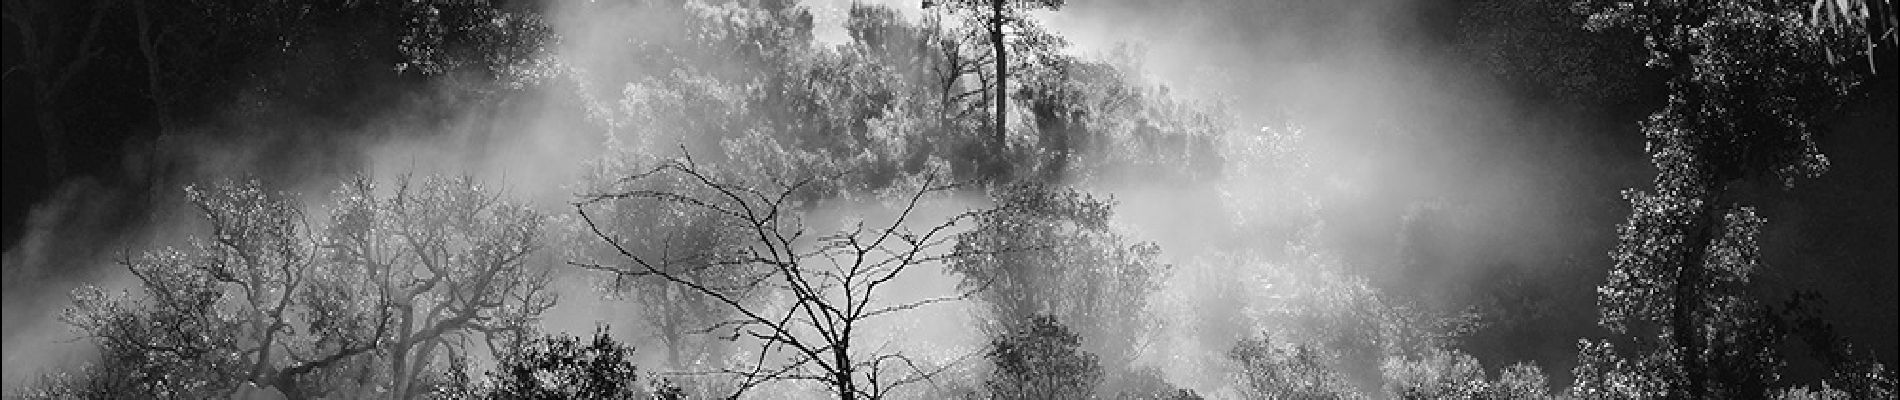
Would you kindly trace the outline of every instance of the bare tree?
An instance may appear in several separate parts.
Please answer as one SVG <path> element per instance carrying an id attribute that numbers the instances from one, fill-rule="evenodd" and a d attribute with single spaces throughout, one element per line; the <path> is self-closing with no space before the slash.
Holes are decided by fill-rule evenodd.
<path id="1" fill-rule="evenodd" d="M 586 195 L 575 205 L 584 223 L 593 234 L 616 250 L 627 265 L 574 264 L 579 267 L 626 276 L 653 276 L 713 299 L 736 315 L 707 328 L 757 347 L 749 365 L 723 368 L 713 372 L 740 379 L 733 397 L 766 382 L 799 381 L 822 383 L 842 399 L 881 398 L 900 387 L 930 379 L 941 371 L 899 352 L 863 344 L 867 321 L 932 304 L 968 298 L 969 291 L 908 302 L 884 302 L 890 282 L 914 268 L 974 255 L 949 246 L 959 225 L 995 211 L 991 209 L 963 211 L 920 230 L 911 229 L 918 205 L 927 195 L 956 189 L 929 176 L 900 203 L 896 216 L 889 223 L 867 228 L 862 222 L 833 234 L 811 237 L 801 212 L 815 178 L 750 186 L 703 169 L 688 157 L 663 163 L 623 180 L 635 185 L 632 189 Z M 599 225 L 591 207 L 615 201 L 634 201 L 657 205 L 680 205 L 708 212 L 717 218 L 705 222 L 744 236 L 742 241 L 722 252 L 703 258 L 672 259 L 645 255 Z M 744 277 L 727 286 L 709 285 L 682 272 L 696 269 L 726 269 Z M 777 296 L 780 301 L 755 303 L 743 300 L 762 292 Z"/>
<path id="2" fill-rule="evenodd" d="M 600 230 L 611 236 L 624 239 L 616 247 L 600 241 L 584 227 L 572 226 L 565 256 L 572 263 L 595 264 L 610 263 L 621 258 L 622 249 L 652 260 L 680 278 L 716 288 L 730 288 L 750 274 L 739 268 L 699 268 L 710 255 L 726 252 L 728 244 L 745 240 L 741 233 L 719 227 L 718 217 L 705 209 L 675 204 L 634 204 L 630 202 L 596 203 L 591 210 L 598 217 L 593 221 Z M 599 283 L 611 299 L 631 302 L 636 306 L 647 332 L 663 346 L 667 369 L 676 371 L 719 358 L 726 348 L 725 341 L 703 335 L 706 327 L 731 317 L 732 313 L 715 299 L 690 290 L 653 274 L 626 274 Z M 600 158 L 578 192 L 588 193 L 616 191 L 628 187 L 622 178 L 642 171 L 659 159 L 640 153 L 616 149 L 612 155 Z M 686 189 L 686 182 L 678 179 L 657 180 L 638 182 L 644 188 Z M 733 300 L 747 303 L 755 301 L 742 290 L 725 290 Z"/>

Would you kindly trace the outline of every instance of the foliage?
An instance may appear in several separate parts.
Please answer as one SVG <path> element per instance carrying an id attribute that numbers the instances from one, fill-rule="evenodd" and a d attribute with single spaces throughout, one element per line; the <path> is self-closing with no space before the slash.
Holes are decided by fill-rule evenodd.
<path id="1" fill-rule="evenodd" d="M 1816 149 L 1812 138 L 1817 120 L 1838 106 L 1859 80 L 1850 70 L 1826 62 L 1826 54 L 1844 47 L 1845 39 L 1805 20 L 1802 7 L 1784 2 L 1724 1 L 1709 7 L 1667 4 L 1638 6 L 1587 1 L 1578 4 L 1590 14 L 1585 26 L 1597 30 L 1626 29 L 1644 37 L 1651 67 L 1670 70 L 1670 96 L 1667 105 L 1643 123 L 1652 159 L 1663 172 L 1657 177 L 1657 188 L 1662 191 L 1694 190 L 1696 186 L 1713 187 L 1733 180 L 1772 176 L 1789 186 L 1798 177 L 1818 175 L 1826 169 L 1826 160 Z M 1697 193 L 1679 193 L 1684 197 L 1696 197 Z"/>
<path id="2" fill-rule="evenodd" d="M 950 0 L 941 8 L 962 21 L 962 25 L 948 34 L 956 38 L 945 41 L 947 58 L 969 62 L 953 62 L 949 76 L 961 79 L 961 75 L 972 75 L 977 82 L 976 87 L 951 96 L 962 97 L 964 93 L 990 92 L 985 98 L 994 110 L 989 126 L 992 133 L 988 147 L 994 158 L 1003 155 L 1008 148 L 1010 126 L 1007 121 L 1011 112 L 1007 102 L 1014 94 L 1008 82 L 1011 75 L 1037 63 L 1051 59 L 1045 55 L 1059 49 L 1066 43 L 1059 37 L 1049 32 L 1025 14 L 1038 9 L 1056 10 L 1063 6 L 1063 0 Z M 988 53 L 970 53 L 981 47 L 988 47 Z M 1011 54 L 1016 54 L 1017 60 L 1012 63 Z"/>
<path id="3" fill-rule="evenodd" d="M 358 179 L 338 191 L 330 225 L 320 234 L 308 224 L 303 209 L 285 194 L 268 191 L 255 181 L 189 188 L 186 192 L 211 225 L 212 235 L 189 250 L 158 249 L 122 262 L 138 280 L 137 291 L 113 295 L 91 285 L 76 291 L 65 321 L 102 346 L 101 377 L 162 397 L 215 397 L 235 394 L 249 383 L 270 388 L 292 398 L 331 394 L 384 392 L 403 398 L 423 371 L 442 357 L 466 357 L 472 340 L 516 341 L 554 301 L 543 289 L 547 277 L 526 265 L 538 245 L 541 215 L 497 201 L 467 179 L 431 179 L 415 190 L 402 183 L 390 197 L 378 196 L 366 180 Z"/>
<path id="4" fill-rule="evenodd" d="M 847 21 L 854 40 L 837 50 L 810 44 L 810 13 L 799 7 L 774 8 L 728 5 L 690 5 L 678 10 L 654 10 L 679 13 L 683 31 L 628 39 L 640 43 L 640 72 L 618 75 L 582 73 L 589 113 L 609 128 L 613 145 L 647 154 L 682 147 L 705 161 L 754 176 L 828 175 L 850 170 L 836 181 L 814 182 L 810 196 L 880 190 L 946 164 L 952 154 L 931 151 L 960 151 L 961 139 L 927 91 L 931 78 L 919 71 L 931 62 L 919 29 L 902 23 L 889 9 L 854 5 Z M 968 175 L 968 165 L 958 165 L 952 175 Z M 596 85 L 612 92 L 595 93 Z"/>
<path id="5" fill-rule="evenodd" d="M 1382 368 L 1385 379 L 1386 390 L 1401 399 L 1466 398 L 1476 398 L 1489 391 L 1483 370 L 1476 359 L 1467 354 L 1438 350 L 1427 352 L 1418 358 L 1390 357 Z"/>
<path id="6" fill-rule="evenodd" d="M 502 358 L 500 365 L 489 376 L 494 379 L 492 392 L 487 397 L 506 399 L 622 399 L 640 397 L 641 391 L 637 384 L 638 370 L 631 357 L 633 349 L 612 339 L 603 328 L 596 331 L 590 340 L 563 335 L 539 337 L 511 354 Z"/>
<path id="7" fill-rule="evenodd" d="M 1821 316 L 1828 302 L 1817 293 L 1810 291 L 1797 291 L 1781 308 L 1781 323 L 1787 326 L 1788 333 L 1805 342 L 1815 359 L 1827 367 L 1828 374 L 1819 388 L 1812 391 L 1817 395 L 1834 392 L 1850 395 L 1854 398 L 1891 398 L 1895 392 L 1894 372 L 1876 360 L 1869 354 L 1844 338 L 1837 332 L 1833 323 Z M 1792 394 L 1794 390 L 1806 390 L 1806 388 L 1790 388 Z"/>
<path id="8" fill-rule="evenodd" d="M 538 335 L 501 354 L 497 365 L 480 380 L 471 380 L 465 359 L 452 360 L 449 368 L 442 372 L 442 381 L 428 394 L 430 398 L 453 399 L 635 399 L 672 400 L 685 398 L 684 391 L 669 380 L 650 376 L 643 386 L 639 381 L 638 367 L 632 358 L 634 349 L 612 338 L 604 324 L 589 338 L 560 335 Z"/>
<path id="9" fill-rule="evenodd" d="M 1385 379 L 1386 391 L 1397 399 L 1435 399 L 1450 398 L 1473 399 L 1538 399 L 1551 398 L 1545 374 L 1536 365 L 1524 363 L 1513 364 L 1502 369 L 1495 380 L 1488 379 L 1477 359 L 1460 351 L 1449 349 L 1430 349 L 1416 357 L 1389 357 L 1381 368 Z"/>
<path id="10" fill-rule="evenodd" d="M 1111 165 L 1130 171 L 1169 173 L 1187 169 L 1212 170 L 1214 118 L 1187 104 L 1175 104 L 1109 63 L 1090 62 L 1054 51 L 1060 43 L 1047 40 L 1015 51 L 1019 60 L 1036 59 L 1034 64 L 1013 65 L 1014 97 L 1021 99 L 1011 114 L 1029 114 L 1032 126 L 1012 128 L 1006 150 L 993 150 L 992 119 L 983 115 L 994 104 L 988 52 L 977 45 L 983 40 L 958 29 L 968 15 L 933 13 L 920 23 L 906 21 L 890 7 L 851 5 L 843 22 L 850 41 L 831 47 L 810 44 L 809 12 L 801 7 L 690 4 L 680 9 L 654 5 L 652 13 L 679 14 L 681 29 L 629 37 L 639 67 L 578 71 L 589 114 L 609 128 L 615 145 L 651 153 L 683 147 L 706 162 L 760 176 L 848 172 L 836 182 L 819 182 L 814 193 L 857 193 L 886 189 L 929 171 L 947 172 L 954 180 L 1004 183 L 1017 179 L 1053 182 L 1093 170 L 1082 166 Z M 1010 23 L 1035 24 L 1034 19 L 1023 16 Z"/>
<path id="11" fill-rule="evenodd" d="M 1602 326 L 1630 339 L 1637 353 L 1627 362 L 1607 343 L 1583 342 L 1575 393 L 1595 397 L 1740 397 L 1764 395 L 1778 379 L 1780 330 L 1746 292 L 1750 277 L 1760 266 L 1758 235 L 1766 219 L 1735 199 L 1735 184 L 1770 177 L 1790 188 L 1796 178 L 1817 176 L 1828 167 L 1813 138 L 1819 119 L 1839 105 L 1858 81 L 1856 74 L 1828 60 L 1852 42 L 1837 31 L 1810 23 L 1803 6 L 1787 2 L 1725 1 L 1707 5 L 1583 1 L 1577 7 L 1589 14 L 1587 27 L 1597 30 L 1626 30 L 1644 37 L 1650 65 L 1668 71 L 1670 92 L 1666 105 L 1643 122 L 1649 154 L 1658 171 L 1652 190 L 1625 192 L 1633 212 L 1618 229 L 1619 243 L 1611 255 L 1615 263 L 1606 282 L 1598 289 Z"/>
<path id="12" fill-rule="evenodd" d="M 1145 367 L 1121 373 L 1113 377 L 1113 381 L 1105 379 L 1095 387 L 1095 398 L 1106 398 L 1132 400 L 1137 399 L 1162 400 L 1182 400 L 1203 399 L 1201 395 L 1193 390 L 1180 387 L 1165 376 L 1162 370 L 1152 367 Z"/>
<path id="13" fill-rule="evenodd" d="M 1322 353 L 1333 368 L 1343 371 L 1379 371 L 1396 360 L 1443 351 L 1480 326 L 1481 316 L 1470 310 L 1447 312 L 1396 299 L 1372 286 L 1364 277 L 1349 273 L 1337 255 L 1323 251 L 1312 243 L 1313 237 L 1306 236 L 1288 246 L 1285 260 L 1271 261 L 1248 259 L 1237 260 L 1251 273 L 1242 284 L 1252 298 L 1246 302 L 1244 312 L 1252 324 L 1273 338 Z M 1362 375 L 1354 378 L 1369 379 Z"/>
<path id="14" fill-rule="evenodd" d="M 1801 386 L 1788 388 L 1774 393 L 1772 397 L 1780 399 L 1869 399 L 1892 398 L 1896 395 L 1896 379 L 1894 371 L 1879 363 L 1870 359 L 1856 359 L 1851 361 L 1833 363 L 1831 373 L 1816 387 Z"/>
<path id="15" fill-rule="evenodd" d="M 1844 394 L 1846 398 L 1866 399 L 1885 398 L 1893 398 L 1899 391 L 1895 371 L 1867 356 L 1857 356 L 1844 361 L 1837 361 L 1830 366 L 1831 371 L 1821 384 L 1821 392 L 1836 392 Z"/>
<path id="16" fill-rule="evenodd" d="M 1156 290 L 1170 267 L 1157 261 L 1160 250 L 1154 243 L 1134 242 L 1109 227 L 1113 204 L 1073 189 L 1025 184 L 993 190 L 992 197 L 1002 211 L 978 219 L 974 229 L 958 235 L 958 251 L 984 254 L 960 259 L 948 267 L 960 276 L 960 287 L 974 291 L 988 310 L 993 330 L 1008 332 L 1030 329 L 1042 315 L 1062 321 L 1087 341 L 1089 350 L 1105 356 L 1104 362 L 1117 372 L 1127 365 L 1156 323 L 1147 312 L 1148 297 Z"/>
<path id="17" fill-rule="evenodd" d="M 1358 399 L 1367 397 L 1353 388 L 1332 366 L 1333 361 L 1320 350 L 1304 344 L 1278 342 L 1266 336 L 1239 341 L 1228 353 L 1228 358 L 1240 366 L 1236 380 L 1240 383 L 1241 397 L 1253 399 Z"/>
<path id="18" fill-rule="evenodd" d="M 412 70 L 425 74 L 439 75 L 459 71 L 475 70 L 509 85 L 519 85 L 549 78 L 555 70 L 547 53 L 560 39 L 539 14 L 494 0 L 431 0 L 404 3 L 396 7 L 407 17 L 396 46 L 405 58 L 395 66 L 398 71 Z"/>
<path id="19" fill-rule="evenodd" d="M 988 356 L 996 370 L 987 384 L 992 397 L 1007 399 L 1076 399 L 1091 398 L 1096 385 L 1103 375 L 1095 356 L 1079 349 L 1081 339 L 1050 315 L 1035 316 L 1015 330 L 992 340 Z"/>

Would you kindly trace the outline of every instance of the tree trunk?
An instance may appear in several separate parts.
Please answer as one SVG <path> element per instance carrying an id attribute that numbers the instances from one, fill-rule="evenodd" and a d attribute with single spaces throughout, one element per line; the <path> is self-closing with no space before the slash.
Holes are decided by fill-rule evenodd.
<path id="1" fill-rule="evenodd" d="M 415 382 L 420 374 L 430 362 L 434 350 L 441 341 L 430 339 L 423 342 L 419 348 L 415 348 L 413 354 L 407 355 L 409 359 L 414 360 L 407 368 L 405 375 L 398 375 L 391 378 L 397 381 L 396 386 L 397 390 L 393 392 L 398 399 L 406 399 L 415 397 Z"/>
<path id="2" fill-rule="evenodd" d="M 268 386 L 273 388 L 287 400 L 303 400 L 312 397 L 296 384 L 294 375 L 279 373 Z"/>
<path id="3" fill-rule="evenodd" d="M 413 301 L 405 308 L 399 324 L 399 330 L 389 350 L 390 376 L 391 393 L 401 394 L 405 389 L 401 377 L 406 376 L 406 372 L 410 367 L 408 358 L 411 349 L 415 343 L 416 331 Z"/>
<path id="4" fill-rule="evenodd" d="M 834 384 L 839 393 L 839 398 L 843 400 L 857 399 L 857 395 L 847 348 L 848 344 L 842 342 L 850 340 L 848 335 L 833 349 L 834 363 L 838 366 L 834 375 Z"/>
<path id="5" fill-rule="evenodd" d="M 390 378 L 390 393 L 394 394 L 400 398 L 400 394 L 404 392 L 406 384 L 401 378 L 407 374 L 408 365 L 407 354 L 410 346 L 405 343 L 399 343 L 390 350 L 391 363 Z"/>
<path id="6" fill-rule="evenodd" d="M 1697 311 L 1701 308 L 1703 301 L 1706 261 L 1709 246 L 1714 243 L 1724 227 L 1723 218 L 1729 208 L 1726 202 L 1726 185 L 1716 184 L 1702 197 L 1703 201 L 1690 229 L 1691 233 L 1685 244 L 1688 248 L 1673 287 L 1674 292 L 1671 319 L 1672 340 L 1678 354 L 1677 359 L 1685 379 L 1684 396 L 1689 399 L 1701 399 L 1707 397 L 1701 336 L 1703 331 Z"/>
<path id="7" fill-rule="evenodd" d="M 1705 191 L 1697 196 L 1702 201 L 1691 223 L 1689 235 L 1684 245 L 1688 246 L 1674 283 L 1670 321 L 1673 345 L 1677 353 L 1677 365 L 1684 377 L 1683 398 L 1702 399 L 1707 394 L 1702 381 L 1702 359 L 1698 341 L 1701 331 L 1695 310 L 1700 306 L 1702 273 L 1708 245 L 1713 241 L 1713 231 L 1719 228 L 1720 216 L 1709 217 L 1718 210 L 1724 188 L 1719 176 L 1704 162 L 1691 168 L 1703 176 L 1695 177 L 1678 177 L 1678 179 L 1706 179 L 1710 181 L 1694 183 Z M 1689 130 L 1702 127 L 1699 109 L 1704 98 L 1693 80 L 1696 73 L 1690 53 L 1679 49 L 1670 53 L 1672 71 L 1675 75 L 1671 84 L 1681 85 L 1683 99 L 1681 107 L 1688 107 L 1683 126 Z"/>
<path id="8" fill-rule="evenodd" d="M 1008 60 L 1003 27 L 1006 21 L 1004 5 L 1007 0 L 992 0 L 992 17 L 990 23 L 990 33 L 993 50 L 996 55 L 995 66 L 996 81 L 995 94 L 995 109 L 993 147 L 997 157 L 1001 157 L 1006 146 L 1007 120 L 1007 66 Z"/>
<path id="9" fill-rule="evenodd" d="M 1696 232 L 1688 243 L 1690 247 L 1688 255 L 1684 259 L 1675 281 L 1671 320 L 1672 337 L 1677 354 L 1678 363 L 1686 382 L 1685 393 L 1687 399 L 1702 399 L 1702 392 L 1700 375 L 1700 356 L 1696 338 L 1699 334 L 1698 323 L 1694 310 L 1698 305 L 1698 292 L 1697 288 L 1701 275 L 1703 250 L 1709 242 L 1707 235 L 1710 228 L 1706 226 L 1692 227 Z"/>

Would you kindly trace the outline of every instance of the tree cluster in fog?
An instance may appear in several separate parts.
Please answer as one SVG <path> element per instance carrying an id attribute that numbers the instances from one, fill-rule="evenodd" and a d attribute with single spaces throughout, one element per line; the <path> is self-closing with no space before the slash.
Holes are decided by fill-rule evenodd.
<path id="1" fill-rule="evenodd" d="M 254 181 L 189 188 L 188 196 L 210 225 L 210 232 L 186 249 L 157 249 L 121 262 L 139 280 L 136 289 L 115 294 L 94 286 L 79 290 L 63 319 L 102 347 L 101 362 L 83 375 L 55 383 L 54 393 L 72 391 L 83 397 L 145 392 L 160 397 L 225 397 L 264 386 L 290 397 L 387 395 L 403 398 L 422 391 L 440 365 L 485 351 L 495 354 L 535 335 L 535 318 L 556 300 L 545 288 L 548 270 L 530 265 L 533 254 L 545 245 L 541 236 L 546 218 L 537 212 L 503 202 L 470 180 L 431 178 L 412 186 L 405 180 L 384 194 L 366 180 L 353 180 L 337 191 L 325 225 L 311 225 L 311 211 Z"/>
<path id="2" fill-rule="evenodd" d="M 1628 190 L 1629 218 L 1618 227 L 1610 274 L 1597 290 L 1605 337 L 1579 337 L 1573 382 L 1554 382 L 1534 361 L 1485 366 L 1466 349 L 1475 332 L 1507 316 L 1477 307 L 1442 307 L 1372 286 L 1315 238 L 1324 228 L 1297 125 L 1242 129 L 1218 107 L 1179 100 L 1142 79 L 1135 64 L 1065 54 L 1063 39 L 1035 21 L 1038 12 L 1061 12 L 1063 1 L 948 0 L 913 18 L 880 6 L 849 5 L 843 44 L 815 42 L 812 12 L 790 1 L 635 1 L 633 5 L 575 4 L 583 13 L 630 6 L 673 25 L 615 38 L 631 68 L 599 70 L 555 52 L 565 41 L 537 7 L 490 1 L 204 2 L 103 1 L 53 5 L 8 1 L 33 79 L 49 175 L 65 175 L 65 123 L 87 108 L 68 76 L 93 64 L 103 21 L 128 21 L 149 82 L 144 90 L 162 138 L 210 117 L 204 105 L 232 86 L 267 87 L 267 97 L 305 93 L 225 65 L 315 62 L 292 54 L 318 25 L 363 26 L 341 42 L 392 76 L 448 87 L 455 96 L 500 103 L 534 92 L 554 92 L 597 133 L 565 207 L 537 207 L 470 177 L 357 174 L 324 193 L 291 193 L 292 183 L 242 178 L 186 185 L 182 196 L 195 212 L 190 240 L 125 254 L 118 266 L 135 278 L 126 288 L 91 284 L 74 292 L 60 319 L 99 354 L 84 366 L 53 372 L 8 394 L 39 398 L 232 398 L 702 398 L 1300 398 L 1892 398 L 1895 372 L 1837 336 L 1798 299 L 1782 305 L 1749 289 L 1761 259 L 1763 217 L 1739 194 L 1747 184 L 1789 188 L 1829 167 L 1813 140 L 1823 119 L 1854 98 L 1865 72 L 1846 60 L 1872 52 L 1893 12 L 1887 2 L 1724 1 L 1703 5 L 1578 1 L 1574 19 L 1591 29 L 1643 36 L 1649 66 L 1668 75 L 1668 98 L 1641 125 L 1657 172 L 1652 187 Z M 1271 181 L 1275 193 L 1231 193 L 1232 234 L 1263 243 L 1254 250 L 1165 258 L 1168 250 L 1117 225 L 1115 198 L 1091 192 L 1086 184 L 1120 179 L 1184 185 L 1225 179 Z M 882 337 L 899 317 L 961 313 L 982 338 L 960 355 L 918 351 Z M 603 327 L 584 337 L 545 329 L 548 310 L 580 296 L 631 306 L 619 324 L 653 340 L 630 339 Z M 1163 295 L 1165 285 L 1184 271 L 1169 259 L 1231 267 L 1196 293 Z M 1820 383 L 1782 379 L 1786 349 L 1812 349 L 1830 372 Z M 1185 356 L 1226 383 L 1180 382 L 1152 361 Z M 1168 324 L 1189 324 L 1214 350 L 1175 355 Z M 905 280 L 935 272 L 956 282 L 946 293 L 903 293 Z M 550 284 L 559 276 L 583 277 L 598 291 L 558 291 Z"/>

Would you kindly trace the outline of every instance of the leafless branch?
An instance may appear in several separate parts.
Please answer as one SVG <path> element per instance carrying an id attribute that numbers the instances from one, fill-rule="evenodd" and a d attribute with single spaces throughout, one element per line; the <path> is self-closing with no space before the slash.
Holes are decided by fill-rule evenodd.
<path id="1" fill-rule="evenodd" d="M 712 323 L 696 332 L 707 333 L 727 330 L 756 344 L 750 367 L 716 371 L 739 379 L 739 393 L 768 382 L 805 380 L 824 383 L 843 398 L 879 398 L 901 384 L 924 381 L 934 376 L 903 354 L 854 348 L 868 319 L 967 298 L 969 292 L 885 305 L 880 289 L 917 265 L 937 263 L 977 253 L 948 249 L 958 227 L 993 211 L 979 210 L 961 212 L 919 231 L 911 230 L 923 201 L 933 193 L 952 191 L 962 186 L 939 182 L 935 175 L 925 175 L 920 186 L 895 205 L 892 219 L 873 228 L 860 223 L 809 240 L 801 239 L 805 230 L 799 200 L 815 181 L 838 178 L 838 174 L 757 185 L 722 178 L 685 157 L 668 161 L 614 182 L 624 189 L 587 194 L 574 203 L 583 226 L 628 265 L 606 265 L 590 262 L 569 262 L 574 267 L 626 277 L 654 277 L 714 300 L 737 317 Z M 663 211 L 668 207 L 703 212 L 718 219 L 708 224 L 735 228 L 745 233 L 734 239 L 742 252 L 717 257 L 648 257 L 607 231 L 593 207 L 616 201 L 643 202 L 650 206 L 626 209 Z M 751 277 L 748 288 L 718 287 L 694 278 L 693 272 L 715 268 L 763 271 Z M 776 305 L 754 304 L 736 295 L 736 290 L 772 290 L 785 294 L 787 303 Z M 891 377 L 884 373 L 886 363 L 908 364 L 917 376 Z"/>

